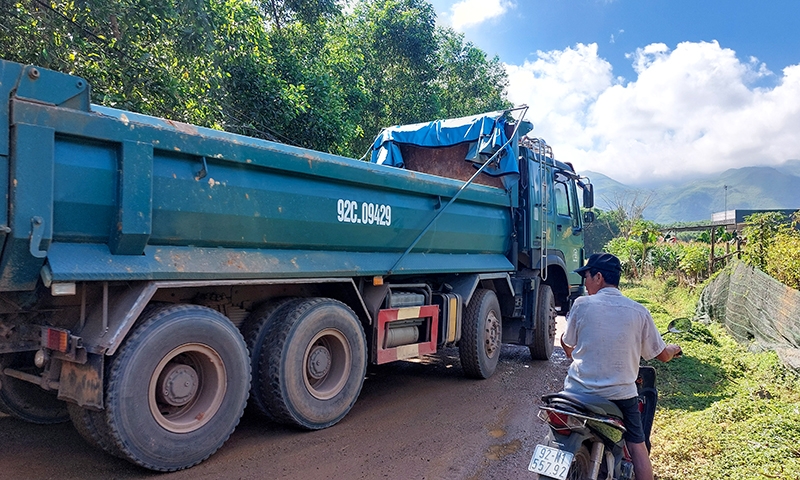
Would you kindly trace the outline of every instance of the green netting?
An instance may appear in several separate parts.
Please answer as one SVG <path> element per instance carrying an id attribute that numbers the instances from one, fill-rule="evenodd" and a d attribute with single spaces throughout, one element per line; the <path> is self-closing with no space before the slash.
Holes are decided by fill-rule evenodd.
<path id="1" fill-rule="evenodd" d="M 724 324 L 732 336 L 739 342 L 749 344 L 756 349 L 775 350 L 783 362 L 794 369 L 800 370 L 800 292 L 784 285 L 760 270 L 750 267 L 739 261 L 733 261 L 731 265 L 709 284 L 702 292 L 695 317 L 701 320 L 717 321 Z"/>

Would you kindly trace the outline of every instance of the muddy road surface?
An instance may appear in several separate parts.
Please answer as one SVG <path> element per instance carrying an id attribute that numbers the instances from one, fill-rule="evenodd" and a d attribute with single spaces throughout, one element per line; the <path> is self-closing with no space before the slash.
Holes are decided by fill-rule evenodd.
<path id="1" fill-rule="evenodd" d="M 157 478 L 165 480 L 230 479 L 295 479 L 299 480 L 356 479 L 520 479 L 533 478 L 527 466 L 536 443 L 546 434 L 546 428 L 536 415 L 542 393 L 560 390 L 568 363 L 561 348 L 556 348 L 550 362 L 532 361 L 526 347 L 504 345 L 496 374 L 488 380 L 469 380 L 462 375 L 457 349 L 449 349 L 423 359 L 370 367 L 360 397 L 351 411 L 339 424 L 325 430 L 310 432 L 278 426 L 248 412 L 231 437 L 218 452 L 201 464 L 187 470 L 166 474 L 153 473 L 89 447 L 69 423 L 52 426 L 37 426 L 4 416 L 0 418 L 0 479 L 128 479 Z"/>

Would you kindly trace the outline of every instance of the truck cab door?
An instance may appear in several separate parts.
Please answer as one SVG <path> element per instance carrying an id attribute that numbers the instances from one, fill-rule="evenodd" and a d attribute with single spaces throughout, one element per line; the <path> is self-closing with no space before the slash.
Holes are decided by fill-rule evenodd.
<path id="1" fill-rule="evenodd" d="M 567 268 L 568 280 L 571 285 L 581 284 L 581 276 L 572 272 L 583 264 L 583 234 L 581 214 L 577 197 L 577 192 L 574 180 L 568 175 L 556 170 L 553 174 L 553 190 L 552 201 L 554 230 L 551 232 L 553 244 L 551 248 L 562 251 Z"/>

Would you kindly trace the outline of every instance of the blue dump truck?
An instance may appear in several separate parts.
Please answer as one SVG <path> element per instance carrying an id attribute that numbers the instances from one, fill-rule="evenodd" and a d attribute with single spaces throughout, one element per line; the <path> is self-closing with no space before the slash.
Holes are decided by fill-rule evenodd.
<path id="1" fill-rule="evenodd" d="M 367 365 L 409 359 L 457 346 L 465 375 L 485 379 L 495 372 L 502 342 L 528 346 L 533 359 L 547 360 L 552 352 L 556 315 L 565 313 L 583 290 L 581 277 L 571 272 L 584 262 L 582 226 L 594 218 L 579 208 L 593 206 L 592 186 L 567 163 L 556 161 L 547 143 L 529 136 L 532 126 L 517 110 L 385 129 L 374 142 L 371 161 L 361 161 L 90 104 L 90 86 L 83 78 L 0 60 L 0 233 L 0 411 L 26 421 L 43 424 L 71 420 L 84 439 L 98 448 L 154 471 L 174 471 L 192 466 L 211 456 L 231 435 L 247 404 L 272 420 L 311 430 L 333 426 L 348 413 L 360 393 Z"/>

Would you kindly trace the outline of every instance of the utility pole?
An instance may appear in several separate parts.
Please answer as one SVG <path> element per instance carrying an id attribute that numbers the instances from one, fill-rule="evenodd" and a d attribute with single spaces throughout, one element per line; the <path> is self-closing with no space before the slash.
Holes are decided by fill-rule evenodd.
<path id="1" fill-rule="evenodd" d="M 728 215 L 727 200 L 727 196 L 728 186 L 724 184 L 724 210 L 725 214 L 724 221 L 726 225 L 727 223 Z"/>

